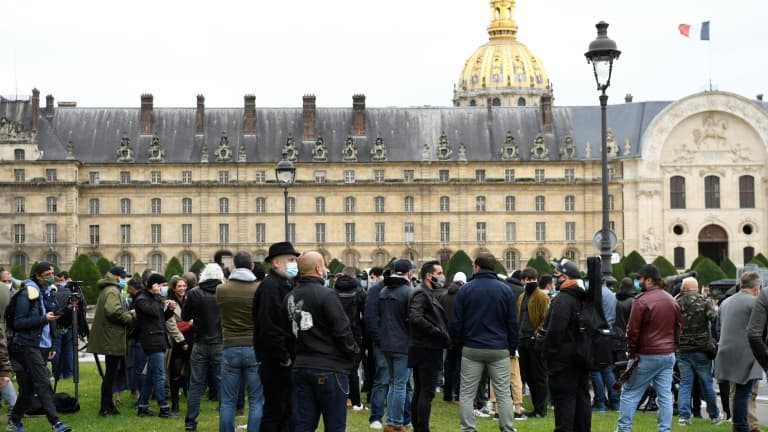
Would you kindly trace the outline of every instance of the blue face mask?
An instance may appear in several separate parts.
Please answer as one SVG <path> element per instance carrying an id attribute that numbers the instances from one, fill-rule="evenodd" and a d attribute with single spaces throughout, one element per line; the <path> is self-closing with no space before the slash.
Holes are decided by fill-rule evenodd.
<path id="1" fill-rule="evenodd" d="M 636 291 L 640 291 L 640 284 L 639 279 L 634 279 L 634 286 Z"/>
<path id="2" fill-rule="evenodd" d="M 361 287 L 363 288 L 367 288 L 368 286 L 368 281 L 366 280 L 361 280 Z"/>
<path id="3" fill-rule="evenodd" d="M 291 279 L 295 278 L 298 274 L 298 266 L 296 262 L 288 262 L 286 265 L 286 278 Z"/>
<path id="4" fill-rule="evenodd" d="M 126 280 L 121 278 L 121 279 L 118 280 L 118 285 L 119 285 L 121 289 L 126 287 L 127 286 L 127 282 Z"/>
<path id="5" fill-rule="evenodd" d="M 168 291 L 168 286 L 166 285 L 164 285 L 160 287 L 160 295 L 163 297 L 167 297 Z"/>

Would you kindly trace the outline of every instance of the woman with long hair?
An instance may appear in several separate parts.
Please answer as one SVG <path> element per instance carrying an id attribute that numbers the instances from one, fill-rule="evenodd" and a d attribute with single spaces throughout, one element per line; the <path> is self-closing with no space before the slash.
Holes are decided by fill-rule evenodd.
<path id="1" fill-rule="evenodd" d="M 167 299 L 175 301 L 178 305 L 174 310 L 174 314 L 166 322 L 166 328 L 170 345 L 170 352 L 167 366 L 171 395 L 171 410 L 175 412 L 179 411 L 179 390 L 183 389 L 186 393 L 189 373 L 189 365 L 193 334 L 191 322 L 182 320 L 181 313 L 186 297 L 188 287 L 185 279 L 179 276 L 173 276 L 170 281 Z"/>

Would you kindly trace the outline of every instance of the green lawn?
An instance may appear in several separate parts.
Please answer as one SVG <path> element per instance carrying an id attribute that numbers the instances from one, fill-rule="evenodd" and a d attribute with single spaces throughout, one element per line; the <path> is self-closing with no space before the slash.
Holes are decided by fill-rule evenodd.
<path id="1" fill-rule="evenodd" d="M 75 431 L 113 432 L 138 432 L 183 431 L 184 398 L 182 396 L 182 413 L 178 419 L 137 418 L 135 410 L 129 408 L 132 404 L 130 394 L 123 392 L 124 405 L 120 408 L 122 414 L 116 417 L 104 418 L 98 416 L 100 382 L 94 363 L 81 363 L 81 382 L 79 388 L 81 412 L 69 415 L 62 415 L 62 420 L 72 425 Z M 458 405 L 443 402 L 439 393 L 433 405 L 431 428 L 433 432 L 459 431 Z M 198 430 L 202 432 L 214 432 L 218 430 L 218 417 L 215 403 L 203 398 Z M 677 427 L 677 417 L 674 416 L 672 430 L 693 432 L 726 431 L 731 429 L 730 422 L 716 427 L 711 426 L 707 420 L 696 419 L 691 427 Z M 518 421 L 515 425 L 518 431 L 553 431 L 553 416 L 545 419 Z M 592 431 L 614 431 L 617 414 L 613 412 L 593 414 Z M 348 415 L 348 431 L 371 431 L 368 427 L 368 411 L 354 412 L 350 409 Z M 637 413 L 633 431 L 656 431 L 655 413 Z M 25 419 L 24 424 L 30 432 L 50 430 L 45 417 Z M 498 430 L 498 423 L 492 419 L 478 419 L 478 431 L 489 432 Z M 74 388 L 70 379 L 59 384 L 59 391 L 73 392 Z M 236 424 L 245 424 L 245 417 L 239 417 Z M 155 404 L 152 408 L 156 413 L 157 409 Z"/>

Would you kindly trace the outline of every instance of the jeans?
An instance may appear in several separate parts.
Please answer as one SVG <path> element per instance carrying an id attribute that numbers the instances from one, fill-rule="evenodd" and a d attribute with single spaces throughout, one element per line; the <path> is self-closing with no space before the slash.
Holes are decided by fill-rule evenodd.
<path id="1" fill-rule="evenodd" d="M 259 375 L 259 364 L 256 359 L 252 346 L 223 347 L 220 387 L 220 407 L 219 432 L 235 432 L 235 414 L 237 401 L 241 383 L 246 382 L 249 406 L 247 428 L 248 432 L 259 432 L 263 411 L 263 402 L 264 398 L 263 389 Z"/>
<path id="2" fill-rule="evenodd" d="M 292 416 L 294 427 L 294 432 L 314 432 L 318 426 L 320 415 L 323 417 L 324 431 L 329 432 L 343 432 L 346 428 L 346 419 L 347 415 L 346 402 L 349 392 L 348 374 L 344 372 L 337 372 L 308 368 L 295 367 L 292 371 L 293 390 L 292 395 Z"/>
<path id="3" fill-rule="evenodd" d="M 221 381 L 222 348 L 222 344 L 216 344 L 194 343 L 190 356 L 190 382 L 187 397 L 187 410 L 185 418 L 185 425 L 196 427 L 200 409 L 200 400 L 205 389 L 208 379 L 209 371 L 213 370 Z"/>
<path id="4" fill-rule="evenodd" d="M 534 349 L 533 338 L 521 338 L 519 348 L 519 362 L 522 378 L 527 384 L 530 391 L 533 413 L 543 416 L 547 416 L 547 401 L 548 395 L 547 372 L 542 352 Z"/>
<path id="5" fill-rule="evenodd" d="M 588 370 L 570 363 L 566 368 L 557 368 L 556 372 L 551 372 L 548 377 L 548 382 L 551 396 L 554 407 L 555 426 L 554 432 L 589 432 L 591 428 L 591 413 L 589 390 L 589 384 L 590 374 Z"/>
<path id="6" fill-rule="evenodd" d="M 9 420 L 16 423 L 20 423 L 33 399 L 38 398 L 50 424 L 55 424 L 59 419 L 53 400 L 53 392 L 50 385 L 49 372 L 46 365 L 48 349 L 26 346 L 11 346 L 9 351 L 12 368 L 16 375 L 19 388 L 19 397 L 9 416 Z"/>
<path id="7" fill-rule="evenodd" d="M 165 351 L 158 352 L 146 353 L 146 372 L 140 394 L 138 405 L 139 408 L 148 408 L 150 395 L 154 390 L 154 395 L 160 408 L 167 408 L 168 404 L 165 392 L 165 382 L 164 359 Z M 140 365 L 140 369 L 144 370 L 144 365 Z"/>
<path id="8" fill-rule="evenodd" d="M 371 392 L 371 402 L 369 422 L 381 421 L 384 412 L 384 408 L 389 386 L 389 374 L 386 361 L 382 352 L 378 346 L 374 346 L 373 352 L 375 363 L 374 377 Z"/>
<path id="9" fill-rule="evenodd" d="M 73 332 L 71 328 L 66 329 L 60 329 L 59 337 L 54 344 L 55 355 L 52 362 L 54 375 L 55 379 L 64 378 L 71 378 L 73 374 L 73 364 L 74 360 L 73 345 Z M 60 332 L 64 330 L 64 334 Z"/>
<path id="10" fill-rule="evenodd" d="M 712 362 L 704 352 L 691 352 L 689 353 L 680 353 L 677 358 L 680 375 L 680 382 L 678 398 L 678 411 L 680 419 L 688 419 L 692 417 L 691 408 L 691 396 L 694 380 L 698 380 L 702 398 L 706 403 L 708 412 L 710 419 L 716 419 L 720 414 L 719 410 L 717 406 L 716 395 L 713 387 Z"/>
<path id="11" fill-rule="evenodd" d="M 459 374 L 460 370 L 461 348 L 456 348 L 448 349 L 446 355 L 444 363 L 444 375 L 443 398 L 446 401 L 458 400 L 459 394 Z"/>
<path id="12" fill-rule="evenodd" d="M 259 373 L 264 391 L 264 403 L 261 427 L 261 432 L 288 432 L 291 428 L 291 378 L 291 368 L 280 365 L 278 360 L 267 358 L 261 359 L 261 365 L 259 369 Z"/>
<path id="13" fill-rule="evenodd" d="M 666 432 L 670 430 L 673 410 L 672 379 L 673 368 L 675 363 L 675 353 L 655 355 L 645 354 L 639 354 L 639 364 L 630 378 L 624 383 L 621 393 L 620 415 L 617 424 L 617 432 L 630 432 L 632 428 L 632 421 L 639 402 L 651 383 L 656 391 L 658 402 L 657 424 L 659 432 Z M 630 360 L 629 367 L 634 360 Z"/>
<path id="14" fill-rule="evenodd" d="M 384 356 L 386 361 L 390 379 L 389 390 L 387 396 L 387 411 L 386 424 L 394 426 L 404 426 L 404 415 L 405 407 L 411 403 L 407 398 L 407 383 L 411 377 L 411 369 L 407 368 L 408 354 L 389 352 L 384 352 Z"/>
<path id="15" fill-rule="evenodd" d="M 17 394 L 12 381 L 8 381 L 10 382 L 0 390 L 0 396 L 5 403 L 8 409 L 9 413 L 12 411 L 17 401 Z"/>
<path id="16" fill-rule="evenodd" d="M 431 413 L 431 403 L 434 398 L 439 379 L 440 371 L 440 362 L 434 363 L 424 361 L 413 367 L 414 386 L 414 390 L 412 402 L 413 432 L 430 432 L 429 424 Z"/>
<path id="17" fill-rule="evenodd" d="M 598 371 L 591 371 L 591 377 L 594 393 L 594 408 L 599 411 L 603 411 L 607 408 L 611 410 L 618 411 L 620 407 L 620 401 L 618 392 L 613 387 L 615 380 L 615 376 L 611 367 L 606 367 Z M 606 407 L 606 391 L 607 389 L 608 403 Z"/>
<path id="18" fill-rule="evenodd" d="M 144 366 L 146 363 L 146 355 L 141 344 L 137 341 L 133 346 L 133 368 L 133 385 L 136 387 L 129 389 L 133 392 L 134 390 L 140 392 L 144 385 L 145 377 L 143 373 Z"/>
<path id="19" fill-rule="evenodd" d="M 733 398 L 733 415 L 732 419 L 734 431 L 745 432 L 750 431 L 750 426 L 748 418 L 749 403 L 755 380 L 751 380 L 744 384 L 734 384 L 735 388 L 735 392 Z"/>
<path id="20" fill-rule="evenodd" d="M 461 367 L 460 412 L 461 428 L 462 432 L 476 431 L 476 421 L 474 415 L 473 402 L 483 371 L 487 368 L 494 391 L 498 405 L 499 421 L 500 432 L 514 432 L 514 411 L 510 388 L 510 355 L 509 350 L 479 349 L 464 347 L 462 351 Z"/>

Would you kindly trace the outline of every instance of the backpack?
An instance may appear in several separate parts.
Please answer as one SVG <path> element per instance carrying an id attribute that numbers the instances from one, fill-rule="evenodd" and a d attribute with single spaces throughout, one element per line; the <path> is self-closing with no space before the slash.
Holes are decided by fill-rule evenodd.
<path id="1" fill-rule="evenodd" d="M 579 311 L 577 314 L 578 327 L 575 340 L 576 344 L 575 355 L 575 361 L 584 368 L 591 370 L 600 370 L 613 365 L 613 358 L 614 340 L 613 333 L 610 328 L 606 325 L 603 316 L 602 307 L 595 305 L 592 301 L 586 300 L 582 300 Z"/>
<path id="2" fill-rule="evenodd" d="M 4 314 L 6 332 L 7 344 L 9 346 L 11 345 L 16 328 L 15 327 L 15 320 L 16 310 L 18 299 L 19 293 L 23 292 L 25 287 L 22 287 L 21 289 L 12 294 L 8 304 L 5 309 Z"/>

